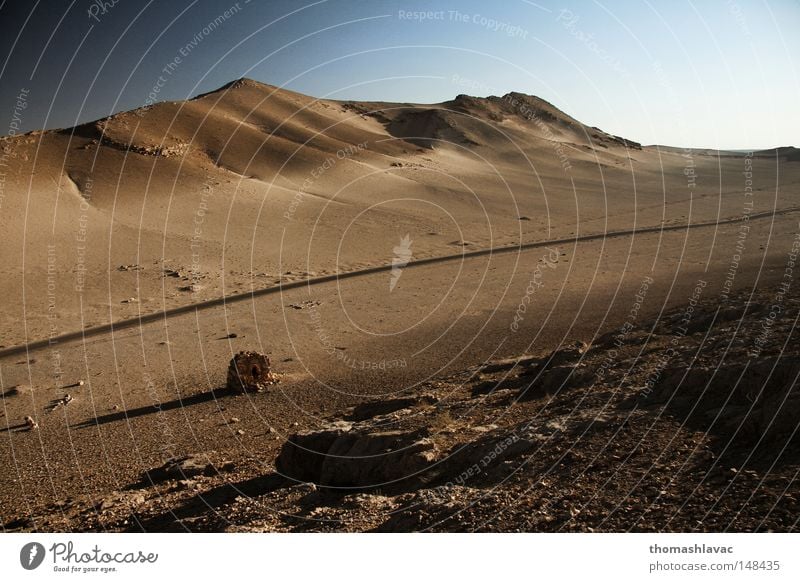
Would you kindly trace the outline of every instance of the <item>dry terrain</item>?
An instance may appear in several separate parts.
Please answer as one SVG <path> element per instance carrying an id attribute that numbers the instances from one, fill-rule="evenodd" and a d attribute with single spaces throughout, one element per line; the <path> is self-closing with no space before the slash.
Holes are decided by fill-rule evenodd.
<path id="1" fill-rule="evenodd" d="M 789 147 L 756 152 L 728 152 L 645 146 L 585 125 L 538 98 L 515 93 L 486 99 L 463 96 L 434 105 L 322 101 L 245 79 L 189 101 L 160 104 L 72 128 L 0 139 L 6 172 L 0 207 L 3 237 L 0 285 L 0 440 L 0 522 L 6 530 L 375 531 L 796 530 L 798 451 L 797 255 L 800 231 L 800 151 Z M 279 382 L 258 393 L 233 394 L 226 387 L 227 362 L 242 349 L 267 353 Z"/>

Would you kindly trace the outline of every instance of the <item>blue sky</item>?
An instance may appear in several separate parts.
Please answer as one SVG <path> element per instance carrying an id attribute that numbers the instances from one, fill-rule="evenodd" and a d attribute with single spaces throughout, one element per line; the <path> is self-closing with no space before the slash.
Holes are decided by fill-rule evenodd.
<path id="1" fill-rule="evenodd" d="M 70 126 L 144 104 L 159 83 L 157 100 L 186 98 L 244 76 L 320 97 L 408 102 L 439 102 L 463 93 L 483 96 L 518 91 L 540 96 L 587 124 L 648 144 L 741 149 L 800 144 L 800 115 L 796 112 L 800 86 L 800 3 L 794 0 L 772 1 L 725 0 L 656 2 L 439 1 L 331 0 L 317 2 L 224 0 L 112 2 L 46 0 L 37 3 L 18 0 L 0 3 L 0 128 L 7 134 L 19 91 L 27 90 L 26 106 L 18 123 L 22 130 Z"/>

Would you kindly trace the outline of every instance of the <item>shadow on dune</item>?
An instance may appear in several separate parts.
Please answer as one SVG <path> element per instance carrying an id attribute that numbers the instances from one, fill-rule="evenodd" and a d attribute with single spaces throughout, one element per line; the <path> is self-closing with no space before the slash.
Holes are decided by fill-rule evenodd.
<path id="1" fill-rule="evenodd" d="M 216 400 L 221 397 L 228 396 L 232 394 L 228 389 L 222 388 L 185 397 L 180 397 L 173 400 L 161 403 L 157 405 L 149 405 L 127 410 L 106 414 L 77 424 L 72 427 L 76 429 L 87 428 L 119 421 L 123 421 L 131 419 L 161 412 L 183 408 L 194 405 L 210 402 Z"/>
<path id="2" fill-rule="evenodd" d="M 0 433 L 28 431 L 29 429 L 25 423 L 21 423 L 16 425 L 0 428 Z"/>

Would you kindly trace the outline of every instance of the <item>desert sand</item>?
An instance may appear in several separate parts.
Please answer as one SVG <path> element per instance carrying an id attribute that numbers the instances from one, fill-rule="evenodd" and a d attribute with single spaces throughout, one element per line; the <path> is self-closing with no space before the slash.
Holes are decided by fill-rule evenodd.
<path id="1" fill-rule="evenodd" d="M 0 520 L 6 530 L 410 531 L 791 530 L 797 516 L 797 430 L 799 403 L 792 378 L 797 310 L 796 256 L 800 231 L 800 154 L 793 148 L 736 153 L 641 145 L 584 124 L 537 97 L 514 93 L 489 99 L 464 96 L 433 105 L 324 101 L 243 78 L 190 101 L 162 103 L 73 128 L 0 139 L 6 170 L 0 218 L 3 233 L 0 320 L 1 455 Z M 757 389 L 695 409 L 670 397 L 677 369 L 696 370 L 686 385 L 713 385 L 700 371 L 749 363 L 759 372 L 729 371 Z M 258 393 L 234 394 L 225 389 L 228 361 L 241 349 L 266 353 L 279 382 Z M 292 452 L 314 449 L 320 458 L 337 458 L 332 441 L 345 458 L 408 452 L 372 465 L 324 463 Z"/>

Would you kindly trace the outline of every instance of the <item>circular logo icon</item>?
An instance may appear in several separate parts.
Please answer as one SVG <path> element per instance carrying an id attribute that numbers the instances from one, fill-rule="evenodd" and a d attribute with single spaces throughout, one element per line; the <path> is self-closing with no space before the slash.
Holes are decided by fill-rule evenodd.
<path id="1" fill-rule="evenodd" d="M 30 542 L 23 546 L 20 552 L 20 562 L 23 568 L 27 570 L 33 570 L 40 566 L 45 557 L 45 549 L 43 545 L 37 542 Z"/>

